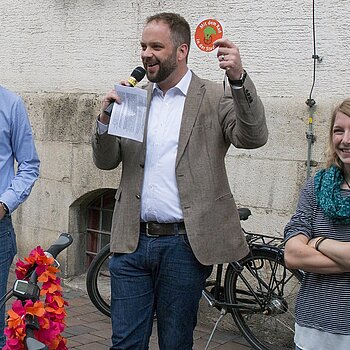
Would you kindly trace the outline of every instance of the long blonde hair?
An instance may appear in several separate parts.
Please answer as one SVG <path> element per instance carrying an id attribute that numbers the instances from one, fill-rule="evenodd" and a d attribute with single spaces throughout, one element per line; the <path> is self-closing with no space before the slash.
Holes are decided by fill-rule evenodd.
<path id="1" fill-rule="evenodd" d="M 333 144 L 333 129 L 335 121 L 336 116 L 338 112 L 344 113 L 346 115 L 350 118 L 350 98 L 347 98 L 336 107 L 333 111 L 331 119 L 331 123 L 329 131 L 328 144 L 327 150 L 326 153 L 326 167 L 328 168 L 334 165 L 340 168 L 341 169 L 343 169 L 343 164 L 336 153 Z"/>

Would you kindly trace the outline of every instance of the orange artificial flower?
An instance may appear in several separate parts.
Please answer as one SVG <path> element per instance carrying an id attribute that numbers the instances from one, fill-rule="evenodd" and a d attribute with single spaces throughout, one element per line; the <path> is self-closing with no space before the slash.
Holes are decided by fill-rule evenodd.
<path id="1" fill-rule="evenodd" d="M 60 335 L 64 331 L 65 325 L 64 317 L 66 316 L 65 305 L 69 305 L 64 300 L 62 296 L 62 288 L 60 284 L 60 280 L 57 276 L 59 269 L 53 266 L 54 259 L 46 256 L 42 248 L 38 246 L 23 261 L 19 260 L 16 264 L 16 275 L 18 279 L 29 279 L 28 274 L 35 269 L 38 276 L 38 282 L 42 283 L 40 296 L 45 298 L 44 302 L 40 301 L 24 300 L 26 301 L 17 300 L 13 302 L 12 309 L 8 310 L 8 314 L 7 327 L 4 332 L 7 337 L 7 341 L 3 350 L 24 350 L 24 339 L 26 335 L 24 318 L 27 313 L 37 317 L 40 327 L 39 331 L 35 331 L 36 339 L 42 342 L 48 346 L 50 350 L 67 350 L 66 339 Z"/>

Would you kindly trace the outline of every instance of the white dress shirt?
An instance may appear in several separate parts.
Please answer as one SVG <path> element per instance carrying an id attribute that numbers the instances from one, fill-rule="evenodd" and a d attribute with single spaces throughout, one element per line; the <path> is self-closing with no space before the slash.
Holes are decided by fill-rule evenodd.
<path id="1" fill-rule="evenodd" d="M 185 100 L 190 82 L 192 77 L 192 73 L 189 69 L 186 74 L 176 86 L 170 89 L 164 94 L 155 83 L 153 87 L 151 104 L 149 113 L 146 154 L 144 173 L 144 179 L 141 198 L 141 221 L 174 222 L 183 221 L 183 216 L 179 196 L 175 172 L 175 168 L 180 128 Z"/>
<path id="2" fill-rule="evenodd" d="M 151 103 L 149 112 L 146 155 L 144 170 L 144 178 L 141 199 L 141 221 L 154 221 L 163 223 L 183 221 L 183 215 L 180 202 L 175 172 L 175 168 L 180 128 L 185 100 L 192 76 L 192 72 L 189 69 L 185 75 L 176 86 L 170 89 L 164 94 L 156 83 L 153 87 Z M 97 128 L 99 135 L 107 132 L 108 127 L 97 120 Z"/>

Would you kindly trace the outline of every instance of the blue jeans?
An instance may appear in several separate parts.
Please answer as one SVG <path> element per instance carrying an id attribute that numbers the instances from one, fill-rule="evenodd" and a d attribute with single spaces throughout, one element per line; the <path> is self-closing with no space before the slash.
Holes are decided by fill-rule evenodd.
<path id="1" fill-rule="evenodd" d="M 193 331 L 196 325 L 198 307 L 204 285 L 212 270 L 212 266 L 201 265 L 195 257 L 190 246 L 186 235 L 165 236 L 157 238 L 151 238 L 141 233 L 137 250 L 129 254 L 114 254 L 110 261 L 111 282 L 112 342 L 111 350 L 147 350 L 152 329 L 154 312 L 157 314 L 158 342 L 160 350 L 192 350 L 193 342 Z"/>
<path id="2" fill-rule="evenodd" d="M 7 214 L 0 222 L 0 299 L 6 294 L 7 288 L 7 283 L 9 272 L 10 267 L 14 257 L 16 253 L 16 240 L 14 230 L 12 224 L 11 218 Z M 5 344 L 4 328 L 5 326 L 5 306 L 0 309 L 0 350 Z"/>

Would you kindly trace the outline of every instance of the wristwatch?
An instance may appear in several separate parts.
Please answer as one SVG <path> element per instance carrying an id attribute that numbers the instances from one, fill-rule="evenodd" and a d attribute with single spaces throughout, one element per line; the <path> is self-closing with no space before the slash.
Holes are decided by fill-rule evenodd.
<path id="1" fill-rule="evenodd" d="M 0 202 L 0 204 L 7 215 L 8 211 L 8 209 L 6 205 L 7 204 L 5 204 L 2 202 Z"/>
<path id="2" fill-rule="evenodd" d="M 228 78 L 228 80 L 230 84 L 238 87 L 242 87 L 245 81 L 247 74 L 247 73 L 244 69 L 243 72 L 238 80 L 232 80 Z"/>

